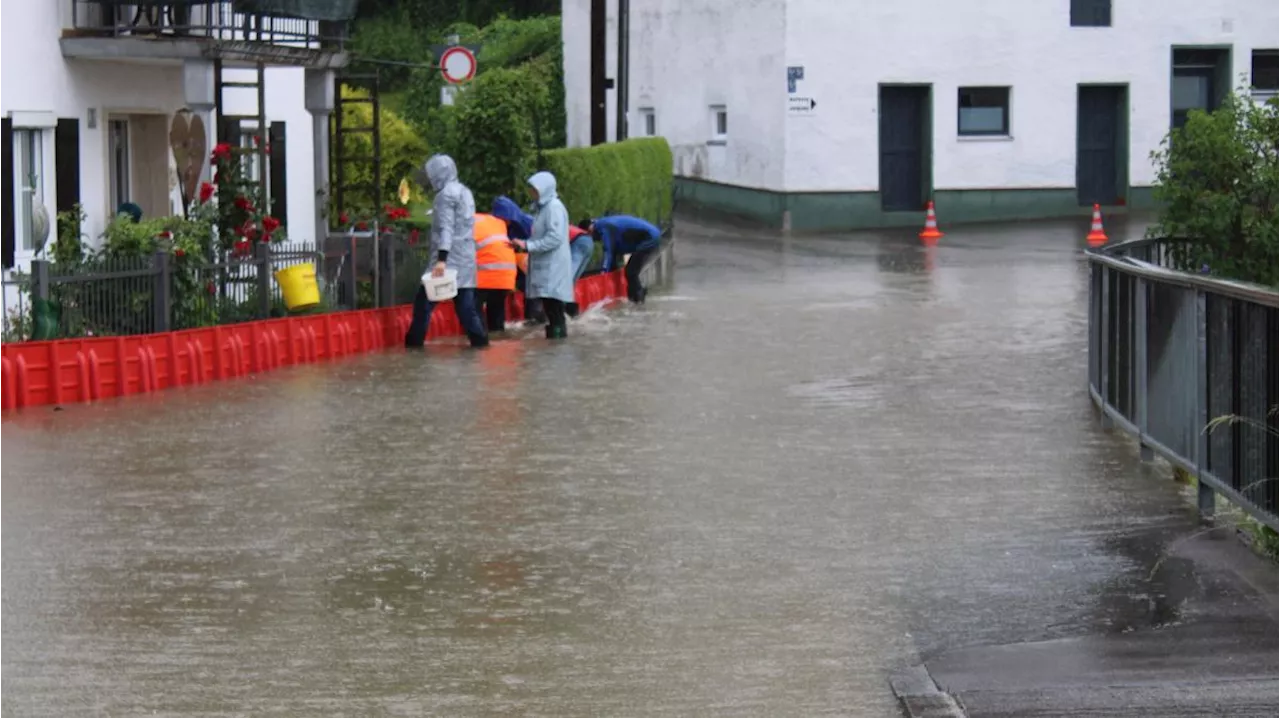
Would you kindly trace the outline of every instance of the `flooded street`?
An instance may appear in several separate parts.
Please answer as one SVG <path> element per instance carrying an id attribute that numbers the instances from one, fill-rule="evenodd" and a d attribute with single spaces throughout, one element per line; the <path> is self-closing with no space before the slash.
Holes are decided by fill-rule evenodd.
<path id="1" fill-rule="evenodd" d="M 676 283 L 640 308 L 594 310 L 571 326 L 568 342 L 549 345 L 539 332 L 473 354 L 452 340 L 418 353 L 388 352 L 120 401 L 6 415 L 3 426 L 3 711 L 5 716 L 899 716 L 886 676 L 926 654 L 958 646 L 1070 635 L 1146 621 L 1149 601 L 1128 588 L 1151 565 L 1134 532 L 1193 524 L 1180 487 L 1141 466 L 1131 445 L 1099 429 L 1086 392 L 1087 279 L 1081 221 L 951 229 L 936 251 L 925 253 L 912 233 L 791 238 L 688 221 L 677 226 Z"/>

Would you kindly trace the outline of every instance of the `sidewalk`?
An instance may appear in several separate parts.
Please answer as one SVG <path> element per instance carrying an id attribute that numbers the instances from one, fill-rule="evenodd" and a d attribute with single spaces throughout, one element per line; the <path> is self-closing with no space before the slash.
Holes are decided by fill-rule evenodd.
<path id="1" fill-rule="evenodd" d="M 1145 601 L 1148 609 L 1119 620 L 1108 618 L 1093 635 L 1030 643 L 974 647 L 946 653 L 898 674 L 890 684 L 912 718 L 1072 716 L 1233 716 L 1277 716 L 1277 574 L 1275 566 L 1255 556 L 1234 537 L 1235 528 L 1223 528 L 1177 542 L 1144 585 L 1102 600 L 1130 599 L 1135 605 Z"/>

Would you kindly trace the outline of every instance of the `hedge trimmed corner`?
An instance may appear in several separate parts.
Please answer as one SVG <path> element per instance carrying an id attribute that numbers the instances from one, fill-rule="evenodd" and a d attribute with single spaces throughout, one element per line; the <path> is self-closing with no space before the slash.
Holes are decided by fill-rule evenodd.
<path id="1" fill-rule="evenodd" d="M 659 225 L 670 219 L 672 210 L 673 164 L 670 147 L 663 137 L 628 139 L 622 142 L 587 147 L 550 150 L 544 153 L 543 165 L 556 176 L 558 193 L 569 213 L 571 222 L 576 224 L 581 219 L 609 214 L 628 214 L 646 219 Z"/>

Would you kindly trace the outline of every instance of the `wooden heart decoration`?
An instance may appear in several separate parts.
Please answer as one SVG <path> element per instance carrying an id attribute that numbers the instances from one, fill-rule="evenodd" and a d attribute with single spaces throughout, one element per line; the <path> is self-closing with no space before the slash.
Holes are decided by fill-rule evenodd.
<path id="1" fill-rule="evenodd" d="M 169 138 L 185 203 L 195 197 L 208 148 L 206 131 L 202 118 L 183 109 L 175 114 L 171 127 Z"/>

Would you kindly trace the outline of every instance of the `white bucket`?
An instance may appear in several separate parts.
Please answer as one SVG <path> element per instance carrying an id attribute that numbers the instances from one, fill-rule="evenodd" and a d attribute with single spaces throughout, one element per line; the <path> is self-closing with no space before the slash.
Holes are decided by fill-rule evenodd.
<path id="1" fill-rule="evenodd" d="M 442 277 L 434 277 L 430 271 L 422 276 L 422 283 L 429 301 L 436 303 L 453 299 L 458 293 L 456 269 L 446 268 Z"/>

